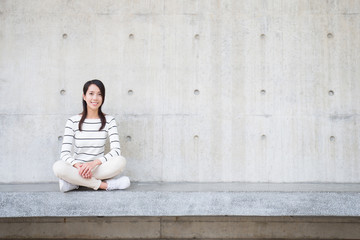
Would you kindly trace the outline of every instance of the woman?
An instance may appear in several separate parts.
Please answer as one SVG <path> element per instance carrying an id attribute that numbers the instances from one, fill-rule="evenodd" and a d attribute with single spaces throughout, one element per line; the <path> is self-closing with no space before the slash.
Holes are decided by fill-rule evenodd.
<path id="1" fill-rule="evenodd" d="M 114 117 L 106 115 L 102 112 L 101 108 L 105 100 L 105 87 L 101 81 L 96 79 L 86 82 L 83 88 L 83 112 L 79 115 L 73 116 L 67 120 L 65 130 L 61 152 L 61 160 L 56 162 L 53 166 L 54 173 L 59 179 L 60 191 L 65 192 L 76 189 L 80 186 L 92 188 L 95 190 L 102 189 L 110 190 L 125 189 L 130 186 L 130 181 L 128 177 L 124 176 L 117 179 L 111 179 L 121 173 L 124 169 L 127 161 L 121 155 L 119 139 L 116 122 Z M 105 144 L 108 137 L 110 144 L 110 151 L 104 155 Z"/>

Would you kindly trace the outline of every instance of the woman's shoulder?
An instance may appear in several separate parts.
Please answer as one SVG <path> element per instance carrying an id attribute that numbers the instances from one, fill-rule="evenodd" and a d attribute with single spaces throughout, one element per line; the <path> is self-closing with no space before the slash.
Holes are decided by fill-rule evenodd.
<path id="1" fill-rule="evenodd" d="M 67 119 L 73 122 L 79 122 L 81 118 L 81 115 L 80 114 L 74 115 Z"/>
<path id="2" fill-rule="evenodd" d="M 117 121 L 114 119 L 116 118 L 111 115 L 106 114 L 105 117 L 107 123 L 110 123 L 112 121 Z"/>

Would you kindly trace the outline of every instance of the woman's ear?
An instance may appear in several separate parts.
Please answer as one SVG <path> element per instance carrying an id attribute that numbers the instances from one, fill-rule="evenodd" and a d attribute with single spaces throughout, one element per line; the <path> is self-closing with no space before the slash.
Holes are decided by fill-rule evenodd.
<path id="1" fill-rule="evenodd" d="M 82 97 L 83 95 L 83 100 L 86 101 L 85 99 L 85 95 L 83 93 Z"/>

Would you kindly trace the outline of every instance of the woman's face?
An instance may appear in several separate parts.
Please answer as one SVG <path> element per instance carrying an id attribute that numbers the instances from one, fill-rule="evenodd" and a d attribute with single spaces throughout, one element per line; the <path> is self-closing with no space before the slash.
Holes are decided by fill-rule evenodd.
<path id="1" fill-rule="evenodd" d="M 85 96 L 84 94 L 83 97 L 83 98 L 87 104 L 88 111 L 89 110 L 97 111 L 102 104 L 103 98 L 100 90 L 95 84 L 91 84 L 88 89 Z"/>

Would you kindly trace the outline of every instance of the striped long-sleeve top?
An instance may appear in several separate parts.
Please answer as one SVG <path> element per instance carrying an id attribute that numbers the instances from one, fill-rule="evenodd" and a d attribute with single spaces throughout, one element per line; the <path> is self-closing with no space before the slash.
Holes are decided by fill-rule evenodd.
<path id="1" fill-rule="evenodd" d="M 79 122 L 81 118 L 81 115 L 75 115 L 68 119 L 66 123 L 63 140 L 61 151 L 61 159 L 73 165 L 79 163 L 89 162 L 98 159 L 103 163 L 107 161 L 110 157 L 119 156 L 121 155 L 119 137 L 115 118 L 108 115 L 105 116 L 106 120 L 106 124 L 104 128 L 99 131 L 101 124 L 101 119 L 85 119 L 82 126 L 82 131 L 79 130 Z M 110 150 L 105 156 L 104 154 L 105 146 L 107 138 L 109 138 L 110 144 Z"/>

